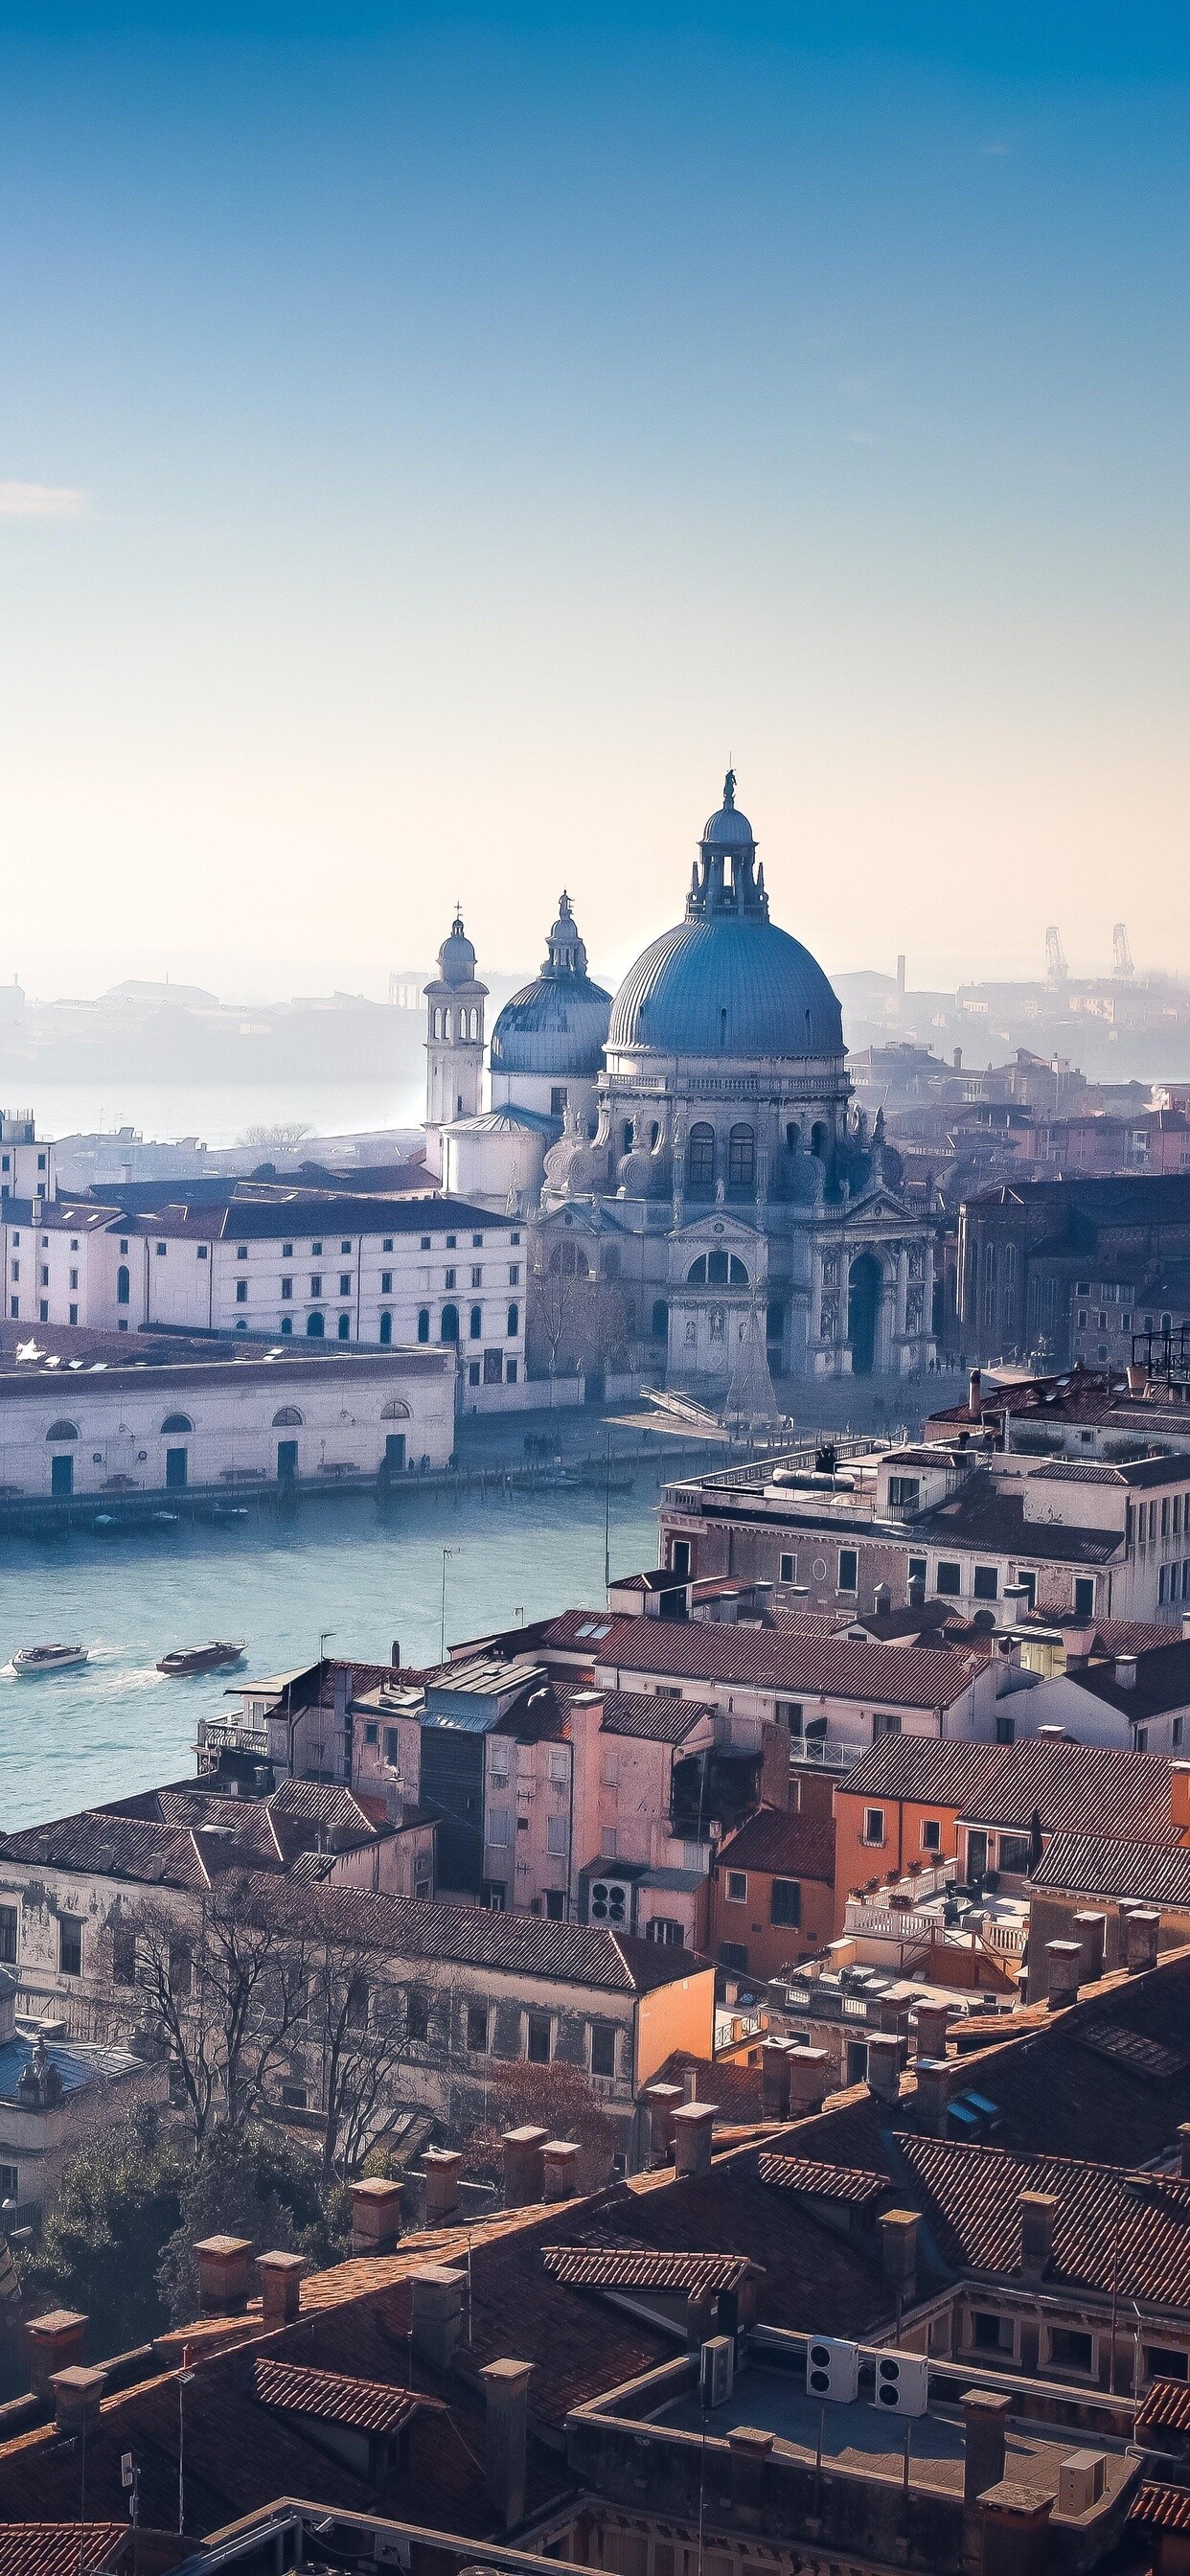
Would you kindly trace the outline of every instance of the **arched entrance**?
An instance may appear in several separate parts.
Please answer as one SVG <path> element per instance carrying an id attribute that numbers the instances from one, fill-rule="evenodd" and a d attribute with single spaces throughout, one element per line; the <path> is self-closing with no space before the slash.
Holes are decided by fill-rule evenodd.
<path id="1" fill-rule="evenodd" d="M 850 1266 L 848 1292 L 848 1339 L 852 1356 L 852 1374 L 857 1375 L 872 1374 L 876 1364 L 877 1329 L 882 1285 L 881 1263 L 872 1252 L 864 1252 L 854 1257 Z"/>

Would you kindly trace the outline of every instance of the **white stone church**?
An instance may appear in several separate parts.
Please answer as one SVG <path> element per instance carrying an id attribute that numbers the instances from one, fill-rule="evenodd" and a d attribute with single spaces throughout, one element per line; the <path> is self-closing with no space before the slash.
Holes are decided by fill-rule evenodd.
<path id="1" fill-rule="evenodd" d="M 470 1200 L 522 1215 L 532 1230 L 536 1275 L 613 1285 L 622 1304 L 625 1354 L 632 1366 L 707 1393 L 728 1386 L 742 1341 L 763 1331 L 773 1378 L 921 1369 L 932 1352 L 933 1235 L 928 1219 L 902 1196 L 900 1158 L 851 1106 L 839 1000 L 813 956 L 771 920 L 762 867 L 729 771 L 722 803 L 702 832 L 683 921 L 645 949 L 613 997 L 592 981 L 568 896 L 563 894 L 541 973 L 500 1011 L 485 1049 L 483 986 L 473 947 L 457 917 L 427 989 L 427 1162 L 446 1187 Z"/>

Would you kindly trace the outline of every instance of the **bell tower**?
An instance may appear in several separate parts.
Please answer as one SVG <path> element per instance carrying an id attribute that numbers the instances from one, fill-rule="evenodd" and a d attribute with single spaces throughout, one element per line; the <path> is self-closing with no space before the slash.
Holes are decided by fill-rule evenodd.
<path id="1" fill-rule="evenodd" d="M 477 977 L 475 949 L 465 933 L 461 912 L 457 906 L 451 929 L 438 954 L 438 974 L 424 989 L 427 1006 L 427 1092 L 426 1097 L 427 1165 L 442 1175 L 441 1131 L 456 1119 L 475 1115 L 480 1108 L 485 1043 L 484 1006 L 489 991 Z"/>

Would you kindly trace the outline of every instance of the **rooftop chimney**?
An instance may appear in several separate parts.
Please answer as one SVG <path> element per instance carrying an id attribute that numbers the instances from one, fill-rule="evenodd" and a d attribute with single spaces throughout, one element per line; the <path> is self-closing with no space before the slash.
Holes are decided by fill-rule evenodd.
<path id="1" fill-rule="evenodd" d="M 983 2491 L 977 2508 L 982 2525 L 981 2576 L 1042 2576 L 1049 2563 L 1050 2544 L 1049 2521 L 1056 2500 L 1054 2494 L 1005 2478 Z"/>
<path id="2" fill-rule="evenodd" d="M 907 1605 L 912 1608 L 919 1609 L 925 1606 L 926 1586 L 923 1578 L 915 1576 L 907 1585 Z"/>
<path id="3" fill-rule="evenodd" d="M 1143 1396 L 1149 1380 L 1149 1369 L 1144 1363 L 1132 1363 L 1127 1366 L 1126 1373 L 1127 1386 L 1129 1394 L 1135 1396 Z"/>
<path id="4" fill-rule="evenodd" d="M 948 2002 L 923 2000 L 918 2002 L 916 2009 L 916 2054 L 919 2059 L 942 2060 L 946 2059 L 948 2027 L 953 2008 Z"/>
<path id="5" fill-rule="evenodd" d="M 1129 1973 L 1143 1972 L 1156 1964 L 1161 1914 L 1154 1908 L 1135 1907 L 1124 1918 L 1126 1967 Z"/>
<path id="6" fill-rule="evenodd" d="M 264 2327 L 269 2331 L 293 2322 L 299 2314 L 301 2277 L 305 2266 L 305 2258 L 298 2254 L 279 2250 L 262 2253 L 257 2259 L 257 2270 L 261 2285 Z"/>
<path id="7" fill-rule="evenodd" d="M 685 2103 L 694 2102 L 698 2096 L 698 2067 L 696 2063 L 682 2069 L 682 2098 Z"/>
<path id="8" fill-rule="evenodd" d="M 716 2116 L 716 2106 L 708 2103 L 696 2102 L 680 2105 L 673 2114 L 676 2174 L 680 2177 L 704 2176 L 710 2173 L 713 2123 Z"/>
<path id="9" fill-rule="evenodd" d="M 884 1581 L 875 1586 L 873 1597 L 873 1614 L 878 1615 L 886 1615 L 892 1611 L 891 1587 Z"/>
<path id="10" fill-rule="evenodd" d="M 486 2394 L 486 2485 L 488 2497 L 502 2529 L 513 2528 L 523 2519 L 525 2507 L 527 2426 L 527 2391 L 533 2365 L 502 2358 L 484 2367 L 481 2372 Z"/>
<path id="11" fill-rule="evenodd" d="M 1075 1914 L 1072 1927 L 1079 1940 L 1082 1956 L 1079 1985 L 1097 1982 L 1104 1973 L 1106 1931 L 1106 1917 L 1103 1913 L 1088 1909 Z"/>
<path id="12" fill-rule="evenodd" d="M 985 2490 L 1003 2479 L 1005 2465 L 1007 2420 L 1011 2409 L 1011 2398 L 983 2389 L 973 2389 L 964 2393 L 961 2400 L 964 2425 L 964 2505 L 970 2508 Z"/>
<path id="13" fill-rule="evenodd" d="M 867 2047 L 867 2083 L 872 2094 L 889 2103 L 899 2101 L 902 2058 L 902 2043 L 896 2033 L 878 2033 L 869 2036 Z"/>
<path id="14" fill-rule="evenodd" d="M 1134 1691 L 1137 1685 L 1138 1669 L 1138 1659 L 1136 1654 L 1117 1654 L 1114 1660 L 1114 1677 L 1117 1688 L 1123 1691 Z"/>
<path id="15" fill-rule="evenodd" d="M 791 2048 L 789 2052 L 789 2103 L 791 2120 L 820 2110 L 830 2088 L 831 2062 L 828 2051 L 812 2048 Z"/>
<path id="16" fill-rule="evenodd" d="M 428 2265 L 411 2275 L 412 2319 L 412 2337 L 414 2350 L 429 2367 L 440 2372 L 447 2370 L 462 2329 L 462 2308 L 466 2276 L 463 2271 L 440 2265 Z"/>
<path id="17" fill-rule="evenodd" d="M 400 2239 L 403 2190 L 401 2182 L 376 2178 L 350 2182 L 348 2187 L 351 2201 L 353 2253 L 375 2255 L 390 2251 Z"/>
<path id="18" fill-rule="evenodd" d="M 504 2133 L 502 2139 L 504 2170 L 504 2202 L 506 2209 L 534 2204 L 541 2199 L 543 2187 L 543 2151 L 548 2139 L 548 2131 L 543 2128 L 525 2125 Z"/>
<path id="19" fill-rule="evenodd" d="M 462 2158 L 459 2152 L 431 2147 L 423 2152 L 422 2166 L 424 2181 L 424 2223 L 427 2228 L 439 2227 L 457 2207 L 459 2198 L 459 2175 Z"/>
<path id="20" fill-rule="evenodd" d="M 1052 2260 L 1055 2221 L 1059 2205 L 1057 2197 L 1049 2193 L 1025 2190 L 1018 2195 L 1021 2230 L 1020 2272 L 1026 2280 L 1035 2285 L 1041 2282 Z"/>
<path id="21" fill-rule="evenodd" d="M 644 2099 L 648 2107 L 650 2124 L 649 2149 L 651 2160 L 655 2163 L 663 2163 L 668 2160 L 673 2138 L 672 2122 L 674 2114 L 683 2099 L 681 2088 L 675 2085 L 655 2084 L 645 2090 Z"/>
<path id="22" fill-rule="evenodd" d="M 199 2275 L 199 2308 L 201 2318 L 239 2313 L 246 2307 L 249 2293 L 250 2241 L 225 2234 L 217 2234 L 194 2245 Z"/>
<path id="23" fill-rule="evenodd" d="M 29 2346 L 30 2379 L 34 2392 L 43 2390 L 53 2375 L 81 2361 L 85 2331 L 88 2320 L 85 2314 L 58 2308 L 48 2311 L 26 2323 L 25 2331 Z"/>
<path id="24" fill-rule="evenodd" d="M 1045 1944 L 1048 2002 L 1051 2010 L 1061 2009 L 1077 2000 L 1083 1961 L 1083 1949 L 1080 1941 L 1056 1940 Z"/>
<path id="25" fill-rule="evenodd" d="M 1190 2122 L 1185 2122 L 1179 2125 L 1177 2133 L 1180 2144 L 1180 2169 L 1183 2177 L 1190 2180 Z"/>
<path id="26" fill-rule="evenodd" d="M 97 2430 L 100 2419 L 100 2405 L 108 2375 L 106 2369 L 71 2365 L 55 2373 L 49 2383 L 55 2402 L 56 2429 L 60 2435 L 85 2441 Z"/>
<path id="27" fill-rule="evenodd" d="M 578 2163 L 581 2150 L 578 2143 L 552 2139 L 543 2146 L 543 2198 L 546 2203 L 563 2201 L 575 2196 L 578 2189 Z"/>
<path id="28" fill-rule="evenodd" d="M 981 1405 L 981 1373 L 979 1368 L 972 1368 L 969 1377 L 969 1411 L 973 1420 L 979 1420 Z"/>
<path id="29" fill-rule="evenodd" d="M 925 2134 L 937 2137 L 944 2134 L 949 2100 L 960 2073 L 958 2063 L 945 2058 L 929 2059 L 918 2056 L 915 2062 L 917 2123 Z"/>
<path id="30" fill-rule="evenodd" d="M 1029 1605 L 1031 1598 L 1030 1587 L 1022 1584 L 1005 1585 L 1001 1599 L 1002 1623 L 1003 1627 L 1015 1627 L 1019 1622 L 1024 1611 Z"/>
<path id="31" fill-rule="evenodd" d="M 915 2294 L 919 2216 L 915 2211 L 893 2209 L 883 2214 L 879 2221 L 881 2235 L 884 2281 L 895 2292 L 899 2304 L 910 2302 Z"/>
<path id="32" fill-rule="evenodd" d="M 761 2109 L 766 2118 L 780 2120 L 788 2117 L 790 2101 L 789 2049 L 779 2041 L 770 2039 L 764 2042 L 761 2051 Z"/>

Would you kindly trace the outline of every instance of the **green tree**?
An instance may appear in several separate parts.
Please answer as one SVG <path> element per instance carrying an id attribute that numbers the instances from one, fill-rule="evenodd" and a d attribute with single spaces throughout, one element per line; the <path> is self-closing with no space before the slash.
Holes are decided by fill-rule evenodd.
<path id="1" fill-rule="evenodd" d="M 273 2249 L 305 2253 L 313 2269 L 343 2259 L 350 2227 L 349 2203 L 341 2191 L 322 2192 L 320 2171 L 311 2158 L 277 2132 L 256 2127 L 238 2133 L 221 2126 L 209 2132 L 201 2152 L 185 2177 L 176 2226 L 161 2246 L 156 2278 L 161 2304 L 173 2323 L 186 2323 L 198 2314 L 198 2276 L 193 2244 L 222 2232 L 250 2240 L 254 2254 Z"/>
<path id="2" fill-rule="evenodd" d="M 58 2303 L 84 2312 L 90 2320 L 89 2349 L 102 2354 L 149 2340 L 167 2321 L 156 2279 L 163 2246 L 179 2223 L 189 2162 L 149 2105 L 123 2127 L 107 2129 L 82 2148 L 66 2165 L 60 2196 L 47 2221 L 39 2249 L 22 2265 L 22 2289 L 33 2311 Z"/>

